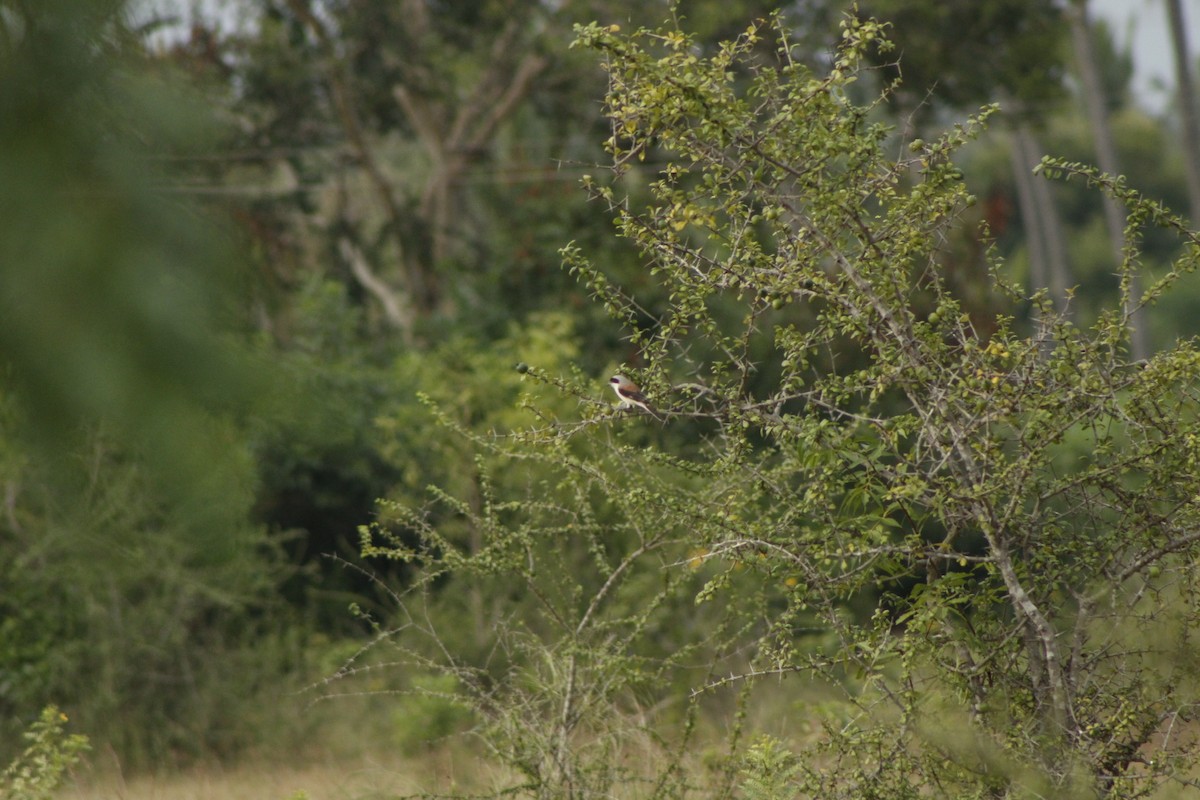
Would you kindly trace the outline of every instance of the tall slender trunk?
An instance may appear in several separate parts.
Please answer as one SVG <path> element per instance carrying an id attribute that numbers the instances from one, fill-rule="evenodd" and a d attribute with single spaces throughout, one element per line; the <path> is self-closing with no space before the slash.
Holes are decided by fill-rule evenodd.
<path id="1" fill-rule="evenodd" d="M 1192 66 L 1189 54 L 1181 0 L 1166 0 L 1175 62 L 1179 109 L 1182 120 L 1182 147 L 1184 154 L 1191 220 L 1193 225 L 1200 224 L 1200 118 L 1198 114 L 1192 77 Z"/>
<path id="2" fill-rule="evenodd" d="M 1035 165 L 1031 161 L 1028 148 L 1028 133 L 1021 123 L 1013 132 L 1012 165 L 1018 203 L 1030 261 L 1029 291 L 1034 292 L 1049 285 L 1049 257 L 1046 246 L 1046 238 L 1042 227 L 1043 217 L 1039 211 L 1037 198 L 1034 191 L 1032 171 Z"/>
<path id="3" fill-rule="evenodd" d="M 1045 237 L 1049 271 L 1049 287 L 1059 312 L 1068 318 L 1072 316 L 1069 294 L 1074 284 L 1062 218 L 1053 199 L 1050 181 L 1043 179 L 1033 179 L 1033 188 L 1038 212 L 1042 217 L 1042 226 Z M 1030 130 L 1027 145 L 1031 163 L 1035 166 L 1043 150 Z"/>
<path id="4" fill-rule="evenodd" d="M 1012 161 L 1021 216 L 1026 233 L 1031 265 L 1030 290 L 1048 288 L 1055 307 L 1060 314 L 1070 317 L 1069 291 L 1073 283 L 1061 218 L 1054 203 L 1048 182 L 1034 178 L 1033 172 L 1042 150 L 1031 128 L 1025 122 L 1019 122 L 1014 129 Z"/>
<path id="5" fill-rule="evenodd" d="M 1087 16 L 1087 0 L 1074 0 L 1066 11 L 1071 30 L 1073 45 L 1083 90 L 1083 96 L 1094 138 L 1098 164 L 1101 170 L 1113 176 L 1120 175 L 1119 161 L 1108 117 L 1103 89 Z M 1139 276 L 1131 269 L 1124 301 L 1126 319 L 1131 329 L 1130 343 L 1131 355 L 1136 361 L 1149 357 L 1149 343 L 1146 328 L 1145 309 L 1136 307 L 1141 294 Z M 1124 206 L 1115 199 L 1105 198 L 1103 206 L 1105 220 L 1115 264 L 1120 266 L 1124 259 L 1124 229 L 1127 215 Z"/>

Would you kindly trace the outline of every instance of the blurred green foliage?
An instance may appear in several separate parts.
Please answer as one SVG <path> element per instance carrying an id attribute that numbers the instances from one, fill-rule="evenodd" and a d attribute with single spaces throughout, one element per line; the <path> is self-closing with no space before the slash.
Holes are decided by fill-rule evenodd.
<path id="1" fill-rule="evenodd" d="M 410 687 L 403 698 L 396 703 L 393 711 L 395 744 L 405 753 L 419 753 L 422 749 L 441 742 L 449 737 L 460 733 L 468 727 L 472 720 L 471 709 L 463 703 L 459 695 L 459 688 L 454 678 L 447 675 L 418 675 L 413 676 Z"/>
<path id="2" fill-rule="evenodd" d="M 214 324 L 229 302 L 221 293 L 234 273 L 225 233 L 194 206 L 173 198 L 157 159 L 167 152 L 200 147 L 211 127 L 198 97 L 154 79 L 127 56 L 118 4 L 86 0 L 6 5 L 0 88 L 0 212 L 7 234 L 0 239 L 0 346 L 4 350 L 7 382 L 18 389 L 16 400 L 31 410 L 26 425 L 55 448 L 75 443 L 81 428 L 102 421 L 172 476 L 166 488 L 183 496 L 225 449 L 208 435 L 204 419 L 210 409 L 229 407 L 246 396 L 249 377 Z"/>
<path id="3" fill-rule="evenodd" d="M 0 666 L 0 707 L 8 733 L 29 710 L 57 700 L 85 727 L 137 764 L 208 751 L 230 708 L 219 708 L 260 677 L 235 655 L 276 626 L 259 624 L 283 572 L 273 544 L 251 514 L 259 481 L 237 416 L 247 414 L 266 374 L 251 374 L 243 347 L 230 337 L 236 270 L 228 231 L 211 214 L 172 193 L 163 156 L 204 147 L 214 128 L 198 96 L 146 69 L 117 3 L 68 1 L 0 4 L 0 442 L 0 483 L 4 490 Z"/>
<path id="4" fill-rule="evenodd" d="M 866 0 L 857 4 L 858 16 L 888 21 L 890 39 L 898 49 L 870 56 L 889 79 L 901 78 L 899 90 L 906 112 L 929 115 L 945 106 L 966 111 L 996 99 L 1018 99 L 1028 107 L 1041 110 L 1061 100 L 1064 94 L 1066 25 L 1059 8 L 1043 0 L 947 0 L 938 3 L 897 0 Z"/>

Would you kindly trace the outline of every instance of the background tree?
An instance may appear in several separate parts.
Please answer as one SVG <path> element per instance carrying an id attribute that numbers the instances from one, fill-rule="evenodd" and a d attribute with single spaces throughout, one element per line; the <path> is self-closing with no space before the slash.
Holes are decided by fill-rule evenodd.
<path id="1" fill-rule="evenodd" d="M 984 103 L 1000 98 L 1012 129 L 1011 158 L 1016 198 L 1027 246 L 1030 289 L 1048 288 L 1058 311 L 1070 313 L 1068 291 L 1074 284 L 1061 213 L 1048 187 L 1034 180 L 1031 172 L 1045 151 L 1038 139 L 1047 115 L 1066 98 L 1062 78 L 1066 73 L 1065 40 L 1067 32 L 1060 10 L 1048 0 L 1004 0 L 1000 2 L 899 3 L 878 1 L 860 7 L 860 14 L 890 22 L 895 49 L 879 55 L 878 63 L 886 72 L 903 79 L 897 94 L 915 121 L 944 119 L 949 114 L 964 114 Z M 901 119 L 905 117 L 904 109 L 897 109 Z"/>
<path id="2" fill-rule="evenodd" d="M 1082 95 L 1088 115 L 1095 144 L 1097 161 L 1102 170 L 1113 176 L 1121 174 L 1117 151 L 1108 119 L 1108 107 L 1101 81 L 1100 69 L 1094 49 L 1089 25 L 1086 0 L 1073 0 L 1065 12 L 1070 23 L 1075 59 L 1082 86 Z M 1139 360 L 1149 356 L 1149 343 L 1145 310 L 1140 301 L 1140 281 L 1134 273 L 1132 287 L 1125 295 L 1130 299 L 1125 311 L 1132 329 L 1131 348 Z M 1119 263 L 1123 260 L 1126 218 L 1124 209 L 1118 199 L 1109 197 L 1105 199 L 1103 206 L 1105 223 L 1114 262 Z"/>
<path id="3" fill-rule="evenodd" d="M 391 493 L 426 455 L 379 440 L 372 420 L 420 411 L 395 362 L 410 362 L 418 351 L 456 359 L 469 340 L 483 351 L 514 335 L 512 326 L 546 310 L 570 309 L 585 319 L 576 324 L 590 368 L 601 370 L 624 346 L 559 268 L 558 247 L 573 236 L 607 252 L 611 264 L 634 277 L 640 270 L 628 248 L 590 220 L 586 199 L 573 184 L 599 156 L 604 127 L 595 99 L 603 87 L 594 63 L 569 48 L 569 20 L 585 13 L 623 21 L 661 11 L 642 3 L 609 3 L 335 4 L 314 15 L 304 3 L 263 2 L 260 25 L 220 38 L 214 88 L 237 124 L 207 161 L 201 188 L 223 190 L 221 206 L 237 216 L 258 263 L 252 322 L 266 333 L 266 349 L 285 365 L 312 403 L 275 412 L 257 434 L 263 481 L 258 503 L 267 523 L 290 533 L 288 549 L 308 571 L 297 579 L 301 596 L 317 581 L 326 588 L 321 618 L 344 617 L 341 591 L 368 589 L 318 554 L 354 552 L 356 526 L 371 515 L 373 499 Z M 681 9 L 715 32 L 734 14 L 752 16 L 762 4 L 699 3 Z M 186 63 L 211 60 L 211 52 L 193 45 L 176 55 Z"/>
<path id="4" fill-rule="evenodd" d="M 958 0 L 943 3 L 894 0 L 872 0 L 858 5 L 860 17 L 889 22 L 897 48 L 877 55 L 886 75 L 904 78 L 896 93 L 900 112 L 936 119 L 939 110 L 967 108 L 998 97 L 1020 98 L 1027 107 L 1042 108 L 1062 98 L 1062 80 L 1065 70 L 1061 45 L 1065 33 L 1059 11 L 1048 0 L 987 0 L 975 3 Z"/>
<path id="5" fill-rule="evenodd" d="M 1165 0 L 1168 16 L 1172 49 L 1174 57 L 1177 94 L 1182 125 L 1182 141 L 1185 160 L 1191 219 L 1200 219 L 1200 115 L 1198 111 L 1192 74 L 1193 66 L 1188 47 L 1186 27 L 1181 1 L 1177 0 Z"/>
<path id="6" fill-rule="evenodd" d="M 1062 220 L 1048 186 L 1036 178 L 1035 171 L 1043 149 L 1028 123 L 1018 122 L 1014 127 L 1012 142 L 1012 165 L 1014 182 L 1026 230 L 1026 245 L 1029 252 L 1030 274 L 1030 288 L 1048 287 L 1056 311 L 1069 317 L 1073 312 L 1070 302 L 1072 284 L 1069 257 Z"/>

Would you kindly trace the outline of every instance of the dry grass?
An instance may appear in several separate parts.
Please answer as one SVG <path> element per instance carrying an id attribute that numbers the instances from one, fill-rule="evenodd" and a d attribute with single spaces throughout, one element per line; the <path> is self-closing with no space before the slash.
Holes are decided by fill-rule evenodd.
<path id="1" fill-rule="evenodd" d="M 344 759 L 329 757 L 298 764 L 258 763 L 226 768 L 217 765 L 158 775 L 125 777 L 117 773 L 96 771 L 81 775 L 58 795 L 63 800 L 380 800 L 436 790 L 446 792 L 478 790 L 489 777 L 490 770 L 460 748 L 446 747 L 430 751 L 424 758 L 400 757 L 393 759 L 375 756 Z"/>
<path id="2" fill-rule="evenodd" d="M 447 736 L 425 751 L 411 752 L 400 743 L 412 737 L 397 735 L 420 723 L 373 697 L 341 699 L 337 704 L 308 709 L 291 720 L 294 725 L 274 728 L 275 733 L 261 738 L 277 744 L 241 755 L 236 764 L 212 763 L 184 770 L 166 766 L 148 775 L 123 769 L 119 757 L 101 745 L 84 757 L 89 764 L 58 796 L 58 800 L 387 800 L 425 793 L 474 795 L 516 784 L 520 777 L 491 760 L 467 737 Z M 725 753 L 725 719 L 732 709 L 723 708 L 703 720 L 688 757 L 693 780 L 702 781 L 711 760 Z M 814 691 L 801 689 L 796 697 L 780 698 L 790 687 L 775 687 L 771 703 L 753 708 L 749 718 L 752 728 L 786 734 L 794 730 L 796 702 Z M 651 759 L 668 757 L 650 741 L 637 736 L 622 743 L 626 751 L 619 755 L 632 775 L 655 771 Z M 634 799 L 645 795 L 644 783 L 616 788 L 614 797 Z"/>

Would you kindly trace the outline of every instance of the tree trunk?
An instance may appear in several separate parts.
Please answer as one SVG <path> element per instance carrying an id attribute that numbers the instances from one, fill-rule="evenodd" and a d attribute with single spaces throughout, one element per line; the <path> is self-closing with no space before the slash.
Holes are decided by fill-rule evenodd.
<path id="1" fill-rule="evenodd" d="M 1086 107 L 1094 137 L 1098 165 L 1102 171 L 1114 176 L 1121 174 L 1116 148 L 1108 118 L 1104 94 L 1087 16 L 1087 0 L 1073 0 L 1066 13 L 1070 24 L 1074 49 Z M 1149 356 L 1149 347 L 1144 309 L 1136 307 L 1141 294 L 1139 276 L 1131 268 L 1124 301 L 1124 310 L 1127 324 L 1131 327 L 1130 344 L 1132 357 L 1137 361 Z M 1105 198 L 1103 205 L 1105 219 L 1114 260 L 1119 270 L 1123 260 L 1126 209 L 1117 199 Z"/>
<path id="2" fill-rule="evenodd" d="M 483 75 L 459 103 L 430 101 L 400 84 L 393 87 L 393 95 L 427 151 L 432 167 L 421 195 L 417 213 L 430 235 L 429 271 L 436 272 L 450 256 L 454 237 L 462 223 L 461 211 L 455 207 L 455 189 L 467 169 L 483 158 L 499 126 L 512 115 L 531 90 L 534 81 L 550 63 L 538 53 L 518 54 L 517 41 L 522 28 L 515 20 L 496 35 L 491 48 L 491 58 L 494 68 Z"/>
<path id="3" fill-rule="evenodd" d="M 1042 150 L 1033 132 L 1026 123 L 1020 122 L 1014 130 L 1012 158 L 1019 206 L 1027 237 L 1031 263 L 1030 290 L 1048 288 L 1056 310 L 1065 317 L 1070 317 L 1069 291 L 1073 284 L 1068 254 L 1060 216 L 1055 205 L 1047 181 L 1036 179 L 1033 174 Z"/>
<path id="4" fill-rule="evenodd" d="M 1032 171 L 1035 165 L 1031 163 L 1027 147 L 1028 134 L 1022 123 L 1013 132 L 1012 165 L 1019 209 L 1025 233 L 1030 264 L 1029 289 L 1031 293 L 1048 286 L 1049 258 L 1046 247 L 1046 238 L 1042 228 L 1043 218 L 1039 212 L 1037 200 L 1034 192 Z"/>
<path id="5" fill-rule="evenodd" d="M 1182 142 L 1185 162 L 1191 221 L 1194 225 L 1200 222 L 1200 117 L 1198 117 L 1192 77 L 1192 67 L 1188 51 L 1185 23 L 1180 0 L 1166 0 L 1175 60 L 1179 110 L 1182 121 Z"/>

